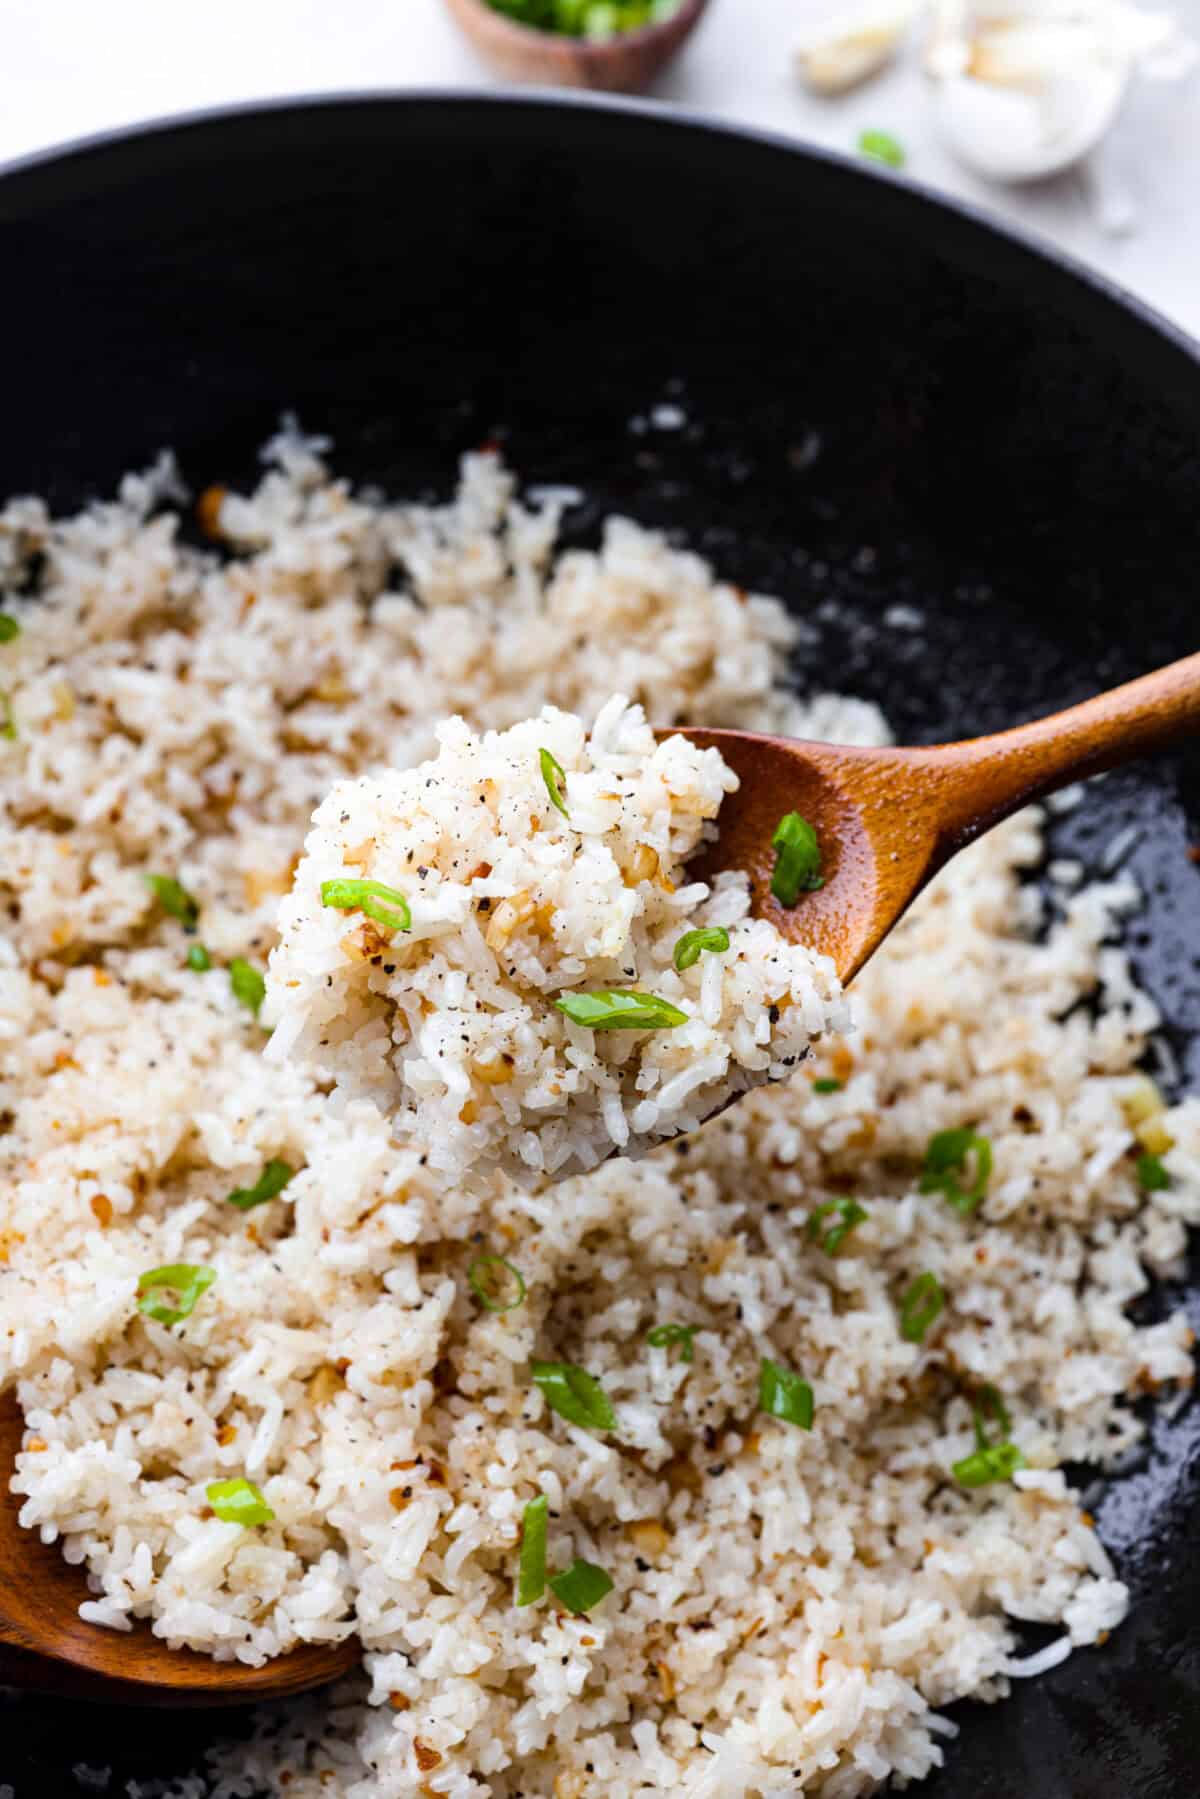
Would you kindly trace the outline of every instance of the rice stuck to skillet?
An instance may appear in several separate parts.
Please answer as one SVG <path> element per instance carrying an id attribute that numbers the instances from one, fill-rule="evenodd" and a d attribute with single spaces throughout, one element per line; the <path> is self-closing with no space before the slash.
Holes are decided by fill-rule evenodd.
<path id="1" fill-rule="evenodd" d="M 707 1799 L 813 1790 L 840 1799 L 937 1766 L 953 1730 L 937 1709 L 968 1693 L 988 1699 L 1116 1625 L 1128 1599 L 1059 1464 L 1109 1464 L 1139 1438 L 1134 1395 L 1192 1379 L 1185 1319 L 1140 1327 L 1126 1313 L 1150 1279 L 1177 1272 L 1200 1203 L 1200 1105 L 1169 1108 L 1135 1065 L 1158 1021 L 1111 936 L 1136 894 L 1120 879 L 1062 896 L 1051 917 L 1021 874 L 1041 853 L 1037 816 L 1014 819 L 948 869 L 853 990 L 858 1036 L 825 1042 L 790 1082 L 753 1093 L 694 1138 L 538 1192 L 493 1173 L 475 1193 L 442 1178 L 367 1097 L 332 1099 L 310 1071 L 266 1058 L 261 981 L 312 813 L 334 784 L 430 757 L 440 718 L 502 731 L 552 705 L 586 720 L 616 691 L 661 723 L 696 721 L 873 741 L 884 727 L 870 707 L 828 698 L 801 705 L 782 683 L 796 631 L 779 605 L 718 583 L 704 563 L 627 522 L 610 521 L 599 553 L 555 555 L 556 507 L 521 503 L 495 457 L 469 457 L 452 505 L 389 507 L 357 498 L 290 438 L 254 495 L 204 498 L 233 556 L 186 548 L 161 500 L 171 474 L 126 481 L 118 502 L 54 524 L 35 500 L 10 506 L 0 527 L 4 585 L 42 591 L 5 600 L 2 767 L 0 1374 L 26 1409 L 22 1515 L 91 1573 L 87 1617 L 118 1630 L 142 1616 L 166 1639 L 257 1662 L 293 1644 L 362 1632 L 367 1670 L 334 1698 L 267 1715 L 255 1744 L 217 1759 L 207 1784 L 215 1795 L 570 1799 L 676 1793 Z M 545 1495 L 548 1573 L 588 1562 L 613 1588 L 579 1614 L 553 1589 L 514 1605 L 525 1507 Z M 177 1325 L 185 1297 L 138 1279 L 173 1263 L 215 1275 Z M 1021 1660 L 1013 1618 L 1053 1625 L 1049 1648 Z M 250 1523 L 231 1522 L 221 1482 L 251 1482 Z"/>
<path id="2" fill-rule="evenodd" d="M 415 766 L 339 782 L 317 810 L 292 892 L 281 909 L 265 1014 L 274 1024 L 271 1061 L 308 1061 L 346 1092 L 373 1098 L 442 1178 L 457 1181 L 494 1166 L 521 1180 L 588 1170 L 608 1156 L 691 1130 L 746 1087 L 788 1075 L 818 1035 L 845 1026 L 846 1009 L 831 961 L 786 941 L 766 920 L 750 919 L 747 877 L 723 872 L 713 887 L 689 877 L 684 863 L 710 835 L 722 801 L 739 783 L 718 752 L 674 736 L 657 745 L 641 708 L 615 695 L 591 725 L 554 708 L 503 732 L 473 733 L 460 717 L 438 725 L 438 757 Z"/>

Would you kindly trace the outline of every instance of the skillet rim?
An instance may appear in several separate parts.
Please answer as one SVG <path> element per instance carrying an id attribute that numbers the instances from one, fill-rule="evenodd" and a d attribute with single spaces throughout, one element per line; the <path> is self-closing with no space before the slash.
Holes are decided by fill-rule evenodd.
<path id="1" fill-rule="evenodd" d="M 989 248 L 1010 259 L 1012 269 L 1030 268 L 1082 308 L 1081 327 L 1091 312 L 1098 321 L 1126 330 L 1164 366 L 1177 358 L 1196 380 L 1195 411 L 1200 418 L 1200 339 L 1114 279 L 1034 231 L 993 215 L 976 202 L 944 193 L 912 177 L 768 127 L 718 118 L 702 109 L 659 100 L 558 89 L 526 89 L 516 86 L 478 87 L 447 85 L 319 90 L 297 95 L 259 97 L 162 114 L 85 134 L 0 161 L 0 227 L 36 213 L 49 185 L 52 198 L 90 158 L 137 153 L 156 140 L 179 141 L 233 128 L 276 123 L 286 128 L 329 112 L 404 111 L 461 107 L 516 114 L 526 112 L 591 113 L 664 131 L 758 147 L 806 163 L 816 178 L 844 184 L 853 192 L 873 195 L 873 205 L 884 191 L 897 219 L 940 217 L 951 233 L 935 252 L 954 262 L 964 250 L 968 264 Z M 1174 410 L 1179 397 L 1167 381 L 1155 384 L 1159 399 Z M 26 204 L 20 204 L 26 182 L 31 184 Z"/>

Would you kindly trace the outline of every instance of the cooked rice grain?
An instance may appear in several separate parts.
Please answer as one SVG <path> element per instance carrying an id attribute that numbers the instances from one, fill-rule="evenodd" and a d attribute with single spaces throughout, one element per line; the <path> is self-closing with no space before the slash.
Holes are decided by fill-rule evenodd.
<path id="1" fill-rule="evenodd" d="M 2 743 L 0 1010 L 0 1378 L 17 1386 L 34 1441 L 19 1460 L 23 1514 L 87 1567 L 96 1615 L 257 1663 L 297 1640 L 334 1640 L 354 1621 L 368 1650 L 365 1684 L 265 1717 L 257 1739 L 175 1794 L 291 1799 L 688 1794 L 694 1799 L 812 1790 L 840 1799 L 937 1766 L 951 1729 L 936 1709 L 966 1694 L 996 1699 L 1022 1666 L 1013 1619 L 1036 1618 L 1081 1645 L 1116 1623 L 1127 1599 L 1058 1464 L 1109 1464 L 1140 1437 L 1134 1395 L 1192 1378 L 1183 1316 L 1142 1327 L 1126 1313 L 1149 1279 L 1176 1273 L 1200 1205 L 1200 1106 L 1189 1099 L 1162 1112 L 1170 1187 L 1141 1194 L 1125 1100 L 1141 1091 L 1135 1065 L 1158 1021 L 1111 937 L 1135 895 L 1126 881 L 1067 895 L 1054 921 L 1019 875 L 1041 850 L 1034 818 L 1014 819 L 950 867 L 855 987 L 860 1035 L 815 1061 L 842 1089 L 816 1094 L 806 1076 L 750 1096 L 693 1139 L 537 1194 L 495 1176 L 478 1196 L 435 1178 L 367 1100 L 336 1106 L 302 1068 L 265 1059 L 263 1024 L 230 993 L 231 957 L 263 969 L 312 810 L 335 783 L 430 756 L 440 717 L 501 730 L 552 704 L 589 720 L 598 695 L 622 691 L 651 718 L 879 740 L 879 715 L 852 701 L 797 702 L 782 682 L 795 631 L 781 607 L 718 583 L 702 562 L 627 522 L 610 522 L 600 551 L 554 557 L 555 506 L 523 506 L 494 456 L 469 457 L 449 507 L 378 506 L 325 476 L 313 446 L 285 436 L 258 491 L 218 503 L 229 561 L 178 542 L 169 465 L 73 520 L 22 500 L 0 521 L 0 566 L 13 586 L 41 553 L 40 598 L 5 598 L 24 631 L 0 651 L 18 736 Z M 521 1511 L 539 1489 L 551 1496 L 551 1567 L 580 1555 L 607 1568 L 616 1590 L 587 1618 L 512 1603 Z M 966 1125 L 991 1138 L 995 1172 L 972 1218 L 916 1188 L 929 1136 Z M 947 1472 L 972 1447 L 971 1394 L 986 1381 L 1004 1393 L 1027 1467 L 1012 1483 L 966 1491 Z M 620 1424 L 609 1436 L 552 1417 L 528 1373 L 533 1357 L 582 1363 L 605 1384 Z M 219 1277 L 181 1327 L 137 1313 L 138 1275 L 172 1261 L 212 1265 Z M 816 1394 L 811 1433 L 754 1413 L 760 1355 L 801 1372 Z M 277 1520 L 246 1532 L 206 1517 L 205 1484 L 241 1474 L 262 1487 Z M 144 873 L 172 873 L 196 898 L 211 971 L 188 969 L 184 928 L 154 904 Z M 483 1311 L 466 1272 L 484 1250 L 512 1260 L 529 1294 L 514 1312 Z M 899 1336 L 896 1302 L 920 1270 L 938 1274 L 948 1306 L 920 1346 Z M 851 1194 L 869 1214 L 830 1258 L 805 1230 L 813 1207 Z M 246 1214 L 226 1202 L 277 1158 L 298 1171 L 278 1198 Z M 645 1344 L 647 1330 L 667 1321 L 695 1326 L 694 1360 Z M 667 1543 L 644 1551 L 648 1519 Z"/>
<path id="2" fill-rule="evenodd" d="M 657 745 L 640 708 L 617 696 L 602 706 L 592 728 L 554 708 L 503 732 L 472 733 L 461 718 L 438 725 L 439 755 L 409 770 L 388 770 L 336 784 L 316 812 L 292 893 L 281 908 L 268 1007 L 272 1061 L 305 1060 L 347 1094 L 373 1098 L 442 1178 L 456 1182 L 496 1167 L 523 1181 L 590 1169 L 615 1150 L 627 1154 L 691 1129 L 746 1088 L 789 1075 L 819 1036 L 845 1027 L 846 1011 L 832 964 L 749 915 L 749 880 L 729 872 L 710 885 L 689 878 L 685 863 L 711 834 L 721 803 L 738 782 L 719 754 L 674 735 Z M 615 991 L 643 993 L 673 1009 L 666 1028 L 595 1031 L 567 1020 L 555 1004 L 564 995 Z M 677 972 L 672 953 L 686 931 L 720 926 L 728 946 Z M 569 815 L 550 799 L 542 753 L 561 769 Z M 329 885 L 352 883 L 341 907 L 327 903 Z"/>

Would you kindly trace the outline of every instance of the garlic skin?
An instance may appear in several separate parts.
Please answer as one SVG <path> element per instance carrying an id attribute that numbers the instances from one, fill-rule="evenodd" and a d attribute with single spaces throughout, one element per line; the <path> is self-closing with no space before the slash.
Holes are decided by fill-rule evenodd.
<path id="1" fill-rule="evenodd" d="M 801 43 L 795 54 L 796 69 L 801 79 L 813 93 L 830 96 L 850 91 L 878 73 L 896 57 L 918 9 L 915 0 L 903 0 L 895 4 L 851 7 L 823 19 L 820 30 Z"/>
<path id="2" fill-rule="evenodd" d="M 924 63 L 931 80 L 934 121 L 957 159 L 985 178 L 1006 182 L 1035 181 L 1060 172 L 1082 159 L 1105 135 L 1116 118 L 1135 69 L 1172 78 L 1186 69 L 1195 52 L 1168 15 L 1144 11 L 1125 0 L 997 0 L 989 7 L 962 0 L 938 0 Z"/>

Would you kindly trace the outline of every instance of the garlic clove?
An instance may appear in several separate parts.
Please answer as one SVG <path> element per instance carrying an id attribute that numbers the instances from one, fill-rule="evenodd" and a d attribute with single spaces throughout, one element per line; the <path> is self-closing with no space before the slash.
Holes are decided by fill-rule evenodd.
<path id="1" fill-rule="evenodd" d="M 800 45 L 795 54 L 797 72 L 812 92 L 832 96 L 851 90 L 877 74 L 893 60 L 906 36 L 918 7 L 907 0 L 903 4 L 860 6 L 824 19 L 819 32 Z"/>

